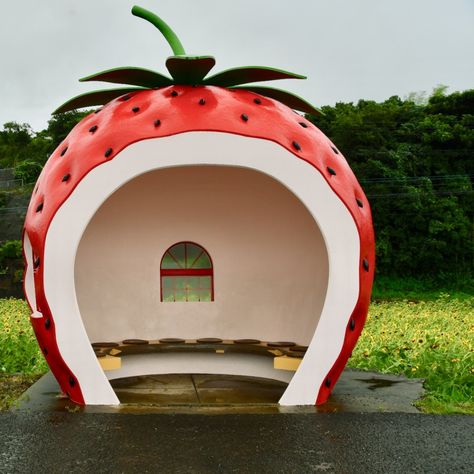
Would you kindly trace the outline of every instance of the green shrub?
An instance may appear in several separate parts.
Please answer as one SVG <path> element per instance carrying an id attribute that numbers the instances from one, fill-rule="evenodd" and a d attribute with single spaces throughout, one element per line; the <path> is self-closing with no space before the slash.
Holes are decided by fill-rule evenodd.
<path id="1" fill-rule="evenodd" d="M 10 240 L 3 243 L 0 247 L 0 267 L 3 265 L 6 259 L 22 259 L 22 242 L 19 240 Z"/>
<path id="2" fill-rule="evenodd" d="M 30 160 L 25 160 L 17 165 L 15 169 L 15 179 L 19 179 L 23 180 L 23 183 L 34 183 L 37 179 L 42 170 L 42 166 L 38 163 Z"/>

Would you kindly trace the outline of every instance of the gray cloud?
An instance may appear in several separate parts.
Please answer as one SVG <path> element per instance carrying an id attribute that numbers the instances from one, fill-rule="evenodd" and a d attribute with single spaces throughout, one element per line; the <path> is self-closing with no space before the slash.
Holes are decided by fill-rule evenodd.
<path id="1" fill-rule="evenodd" d="M 474 2 L 470 0 L 354 0 L 241 0 L 237 2 L 228 0 L 141 0 L 139 4 L 158 13 L 175 29 L 189 53 L 214 55 L 217 60 L 216 71 L 235 66 L 252 65 L 268 65 L 306 74 L 308 81 L 281 81 L 279 86 L 295 92 L 317 105 L 332 104 L 338 101 L 356 101 L 360 98 L 382 100 L 392 95 L 404 96 L 413 91 L 431 91 L 438 83 L 446 84 L 453 90 L 463 90 L 474 87 L 474 27 Z M 19 0 L 2 4 L 2 26 L 0 30 L 2 53 L 0 124 L 12 120 L 30 123 L 36 131 L 44 128 L 52 110 L 72 96 L 101 87 L 101 84 L 79 84 L 77 78 L 108 68 L 127 65 L 147 67 L 164 72 L 164 60 L 171 52 L 161 35 L 152 26 L 130 14 L 132 2 L 123 0 Z"/>

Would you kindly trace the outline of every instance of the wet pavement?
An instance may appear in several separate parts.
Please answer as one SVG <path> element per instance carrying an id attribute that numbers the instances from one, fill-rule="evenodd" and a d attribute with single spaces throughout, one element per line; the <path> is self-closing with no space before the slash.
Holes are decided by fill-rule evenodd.
<path id="1" fill-rule="evenodd" d="M 293 474 L 317 472 L 340 473 L 444 473 L 473 472 L 474 417 L 462 416 L 437 416 L 401 413 L 224 414 L 211 416 L 200 414 L 125 414 L 44 412 L 24 413 L 0 413 L 0 472 L 5 473 L 206 473 L 289 473 Z"/>
<path id="2" fill-rule="evenodd" d="M 267 380 L 203 375 L 153 376 L 116 380 L 113 385 L 122 403 L 121 407 L 95 407 L 79 408 L 58 396 L 57 386 L 51 376 L 44 377 L 34 385 L 14 411 L 0 414 L 0 473 L 110 473 L 144 473 L 153 472 L 176 473 L 298 473 L 322 472 L 335 473 L 444 473 L 471 472 L 474 464 L 474 416 L 435 416 L 418 413 L 411 403 L 422 394 L 421 381 L 408 380 L 400 377 L 346 370 L 337 385 L 330 401 L 323 409 L 312 407 L 278 407 L 275 403 L 286 385 Z"/>
<path id="3" fill-rule="evenodd" d="M 323 406 L 282 407 L 277 404 L 286 387 L 285 383 L 272 380 L 224 375 L 190 375 L 186 374 L 154 375 L 116 379 L 111 382 L 122 405 L 115 407 L 102 406 L 78 407 L 66 399 L 58 397 L 59 391 L 58 385 L 49 372 L 28 390 L 21 399 L 16 409 L 22 411 L 78 411 L 90 413 L 284 413 L 382 412 L 418 413 L 413 403 L 424 394 L 421 379 L 409 379 L 399 376 L 346 369 L 339 380 L 328 402 Z"/>

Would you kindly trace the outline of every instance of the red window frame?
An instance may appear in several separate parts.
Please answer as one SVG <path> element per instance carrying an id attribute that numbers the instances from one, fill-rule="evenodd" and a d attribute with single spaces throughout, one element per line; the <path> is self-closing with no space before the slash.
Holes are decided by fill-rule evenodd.
<path id="1" fill-rule="evenodd" d="M 189 241 L 181 241 L 172 245 L 164 252 L 160 262 L 160 301 L 163 302 L 163 277 L 184 276 L 210 276 L 211 303 L 214 301 L 214 283 L 213 268 L 214 268 L 212 259 L 209 253 L 203 246 L 195 242 Z M 184 245 L 185 251 L 184 261 L 187 262 L 187 247 L 188 243 L 197 247 L 202 250 L 201 251 L 191 264 L 191 268 L 179 268 L 173 269 L 163 268 L 163 261 L 166 255 L 170 255 L 173 260 L 179 265 L 179 263 L 170 251 L 170 250 L 179 245 Z M 205 254 L 209 260 L 210 264 L 210 268 L 192 268 L 193 264 L 198 261 L 202 254 Z"/>

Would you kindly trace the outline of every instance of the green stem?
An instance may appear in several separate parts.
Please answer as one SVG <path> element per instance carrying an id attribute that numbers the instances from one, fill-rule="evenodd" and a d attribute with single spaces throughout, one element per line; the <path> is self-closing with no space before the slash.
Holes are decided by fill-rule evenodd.
<path id="1" fill-rule="evenodd" d="M 172 29 L 159 17 L 155 14 L 150 11 L 143 8 L 135 5 L 131 10 L 132 14 L 136 16 L 146 20 L 153 24 L 163 35 L 170 46 L 175 56 L 181 56 L 186 54 L 184 48 L 179 39 Z"/>

